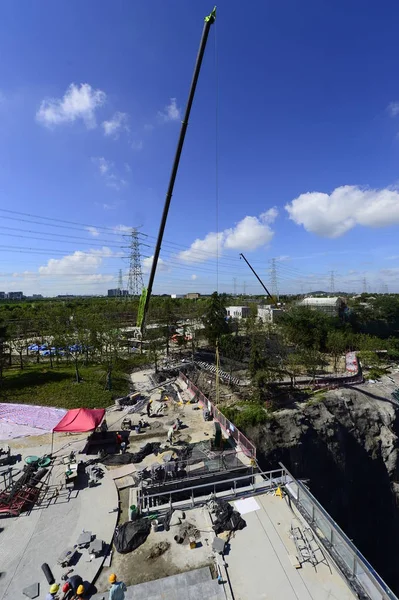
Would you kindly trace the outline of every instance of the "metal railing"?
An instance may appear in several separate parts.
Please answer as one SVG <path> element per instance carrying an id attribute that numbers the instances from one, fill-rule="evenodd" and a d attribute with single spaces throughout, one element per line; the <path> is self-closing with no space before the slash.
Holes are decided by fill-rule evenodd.
<path id="1" fill-rule="evenodd" d="M 271 490 L 276 489 L 286 481 L 286 472 L 284 467 L 266 472 L 255 472 L 232 478 L 222 479 L 216 481 L 193 485 L 178 489 L 154 493 L 147 493 L 145 487 L 141 487 L 140 492 L 141 510 L 148 510 L 152 507 L 156 507 L 158 511 L 160 507 L 156 504 L 158 500 L 162 501 L 162 507 L 173 507 L 174 499 L 175 496 L 180 497 L 184 494 L 190 496 L 185 500 L 179 501 L 179 505 L 193 506 L 204 503 L 203 496 L 212 494 L 217 495 L 224 491 L 226 499 L 244 495 L 251 495 L 264 493 Z M 229 485 L 230 489 L 226 490 Z"/>
<path id="2" fill-rule="evenodd" d="M 215 421 L 217 421 L 227 434 L 235 440 L 237 444 L 239 444 L 245 454 L 250 458 L 256 459 L 256 446 L 240 431 L 236 427 L 230 420 L 226 418 L 223 414 L 188 378 L 184 374 L 180 372 L 178 377 L 187 384 L 188 391 L 194 396 L 196 397 L 200 405 L 208 409 L 212 414 Z"/>
<path id="3" fill-rule="evenodd" d="M 294 479 L 287 469 L 280 463 L 285 473 L 285 489 L 302 515 L 310 525 L 323 545 L 335 561 L 353 589 L 357 592 L 360 598 L 367 598 L 371 600 L 398 600 L 398 598 L 376 572 L 371 565 L 306 487 L 300 482 Z"/>

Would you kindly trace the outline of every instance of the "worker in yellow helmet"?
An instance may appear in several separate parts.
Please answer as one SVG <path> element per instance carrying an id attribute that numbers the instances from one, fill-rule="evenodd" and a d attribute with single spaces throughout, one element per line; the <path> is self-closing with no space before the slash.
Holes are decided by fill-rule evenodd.
<path id="1" fill-rule="evenodd" d="M 57 594 L 59 590 L 60 586 L 59 584 L 53 583 L 50 588 L 49 591 L 46 596 L 45 600 L 56 600 L 58 599 L 58 595 Z"/>
<path id="2" fill-rule="evenodd" d="M 83 585 L 81 583 L 77 589 L 76 594 L 76 598 L 80 600 L 85 593 L 85 589 Z"/>
<path id="3" fill-rule="evenodd" d="M 109 596 L 109 600 L 124 600 L 127 589 L 125 583 L 121 581 L 119 582 L 117 581 L 117 577 L 114 573 L 109 576 L 109 581 L 111 585 Z"/>

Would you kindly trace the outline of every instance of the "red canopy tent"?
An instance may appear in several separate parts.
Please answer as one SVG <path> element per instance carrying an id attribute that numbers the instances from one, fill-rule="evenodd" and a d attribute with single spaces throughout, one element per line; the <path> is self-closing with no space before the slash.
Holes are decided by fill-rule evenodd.
<path id="1" fill-rule="evenodd" d="M 64 432 L 79 433 L 92 431 L 96 429 L 104 418 L 105 413 L 105 409 L 97 409 L 80 408 L 69 410 L 53 430 L 52 434 L 51 455 L 53 452 L 53 448 L 54 432 Z"/>
<path id="2" fill-rule="evenodd" d="M 59 423 L 54 427 L 53 432 L 71 432 L 75 433 L 86 432 L 96 429 L 103 419 L 105 414 L 105 409 L 97 409 L 79 408 L 70 410 L 66 413 Z"/>

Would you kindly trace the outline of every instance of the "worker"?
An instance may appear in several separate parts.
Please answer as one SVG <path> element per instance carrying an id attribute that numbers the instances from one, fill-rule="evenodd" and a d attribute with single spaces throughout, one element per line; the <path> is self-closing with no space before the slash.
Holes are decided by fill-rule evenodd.
<path id="1" fill-rule="evenodd" d="M 57 593 L 58 593 L 60 586 L 59 584 L 53 583 L 50 588 L 45 600 L 58 600 L 59 597 Z"/>
<path id="2" fill-rule="evenodd" d="M 121 446 L 122 440 L 123 442 L 122 437 L 119 431 L 117 431 L 116 436 L 117 453 L 119 450 Z"/>
<path id="3" fill-rule="evenodd" d="M 173 444 L 174 440 L 174 437 L 175 429 L 173 425 L 169 428 L 167 436 L 167 441 L 172 444 Z"/>
<path id="4" fill-rule="evenodd" d="M 122 441 L 120 445 L 121 451 L 122 454 L 126 453 L 126 450 L 127 446 L 126 441 Z"/>
<path id="5" fill-rule="evenodd" d="M 146 407 L 147 415 L 149 418 L 151 415 L 151 405 L 152 401 L 150 398 L 149 402 L 148 402 Z"/>
<path id="6" fill-rule="evenodd" d="M 125 583 L 121 581 L 119 582 L 117 581 L 117 577 L 114 573 L 109 576 L 109 581 L 111 584 L 109 595 L 109 600 L 124 600 L 127 589 Z"/>
<path id="7" fill-rule="evenodd" d="M 64 593 L 62 600 L 71 600 L 77 593 L 78 588 L 83 584 L 83 580 L 81 576 L 77 574 L 74 574 L 67 578 L 66 582 L 63 587 L 62 590 Z"/>
<path id="8" fill-rule="evenodd" d="M 85 589 L 83 584 L 80 584 L 76 591 L 76 600 L 81 600 L 85 593 Z"/>

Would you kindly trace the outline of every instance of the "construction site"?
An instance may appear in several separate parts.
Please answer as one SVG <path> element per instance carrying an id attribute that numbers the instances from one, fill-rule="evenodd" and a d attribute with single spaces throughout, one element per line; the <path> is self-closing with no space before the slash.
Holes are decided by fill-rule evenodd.
<path id="1" fill-rule="evenodd" d="M 153 371 L 143 370 L 132 374 L 132 393 L 104 411 L 91 412 L 87 409 L 68 411 L 49 433 L 9 439 L 1 470 L 1 600 L 43 597 L 53 583 L 62 586 L 73 573 L 82 577 L 86 598 L 105 599 L 109 588 L 108 576 L 114 572 L 127 586 L 126 599 L 172 600 L 177 597 L 238 600 L 276 597 L 309 599 L 336 598 L 396 598 L 305 486 L 294 479 L 282 463 L 270 472 L 262 472 L 257 464 L 255 447 L 206 397 L 192 390 L 189 379 L 182 374 L 159 385 Z"/>

